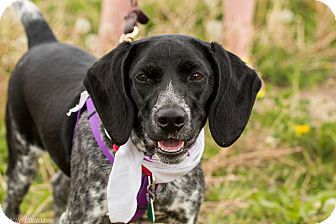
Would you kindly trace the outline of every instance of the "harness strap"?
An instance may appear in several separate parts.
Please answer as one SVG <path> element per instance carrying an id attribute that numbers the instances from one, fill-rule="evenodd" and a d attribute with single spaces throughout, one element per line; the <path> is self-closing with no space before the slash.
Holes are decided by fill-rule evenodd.
<path id="1" fill-rule="evenodd" d="M 96 114 L 96 111 L 94 105 L 91 98 L 88 98 L 86 102 L 86 104 L 89 116 L 88 114 L 88 116 L 90 124 L 91 129 L 97 143 L 102 152 L 105 156 L 110 162 L 112 165 L 114 162 L 114 158 L 112 154 L 110 153 L 109 149 L 104 142 L 99 131 L 100 119 L 97 112 Z"/>
<path id="2" fill-rule="evenodd" d="M 97 112 L 94 106 L 92 99 L 89 97 L 86 101 L 86 105 L 89 116 L 88 117 L 91 129 L 97 143 L 102 152 L 106 158 L 110 161 L 111 165 L 113 165 L 114 161 L 114 157 L 112 153 L 110 151 L 109 147 L 107 147 L 102 138 L 100 132 L 100 124 L 101 122 Z M 131 221 L 135 221 L 139 219 L 143 216 L 147 209 L 148 205 L 147 192 L 148 180 L 147 173 L 146 175 L 142 175 L 142 179 L 141 184 L 139 191 L 137 195 L 137 209 Z M 113 150 L 118 150 L 119 146 L 113 145 Z"/>

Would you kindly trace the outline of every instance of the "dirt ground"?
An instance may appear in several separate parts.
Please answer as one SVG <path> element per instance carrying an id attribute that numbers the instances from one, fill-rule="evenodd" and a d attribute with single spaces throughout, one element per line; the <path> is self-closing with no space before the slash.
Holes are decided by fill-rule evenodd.
<path id="1" fill-rule="evenodd" d="M 305 90 L 299 95 L 305 100 L 309 101 L 309 112 L 313 120 L 321 122 L 336 122 L 336 78 L 331 78 L 327 80 L 322 84 L 315 87 L 315 88 Z"/>

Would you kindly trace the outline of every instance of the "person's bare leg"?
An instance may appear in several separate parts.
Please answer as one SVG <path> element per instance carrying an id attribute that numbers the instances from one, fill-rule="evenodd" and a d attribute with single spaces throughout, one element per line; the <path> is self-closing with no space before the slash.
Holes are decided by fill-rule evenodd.
<path id="1" fill-rule="evenodd" d="M 102 2 L 101 17 L 99 29 L 99 42 L 98 53 L 101 54 L 105 53 L 109 50 L 111 50 L 114 45 L 117 44 L 122 33 L 123 29 L 123 24 L 124 18 L 127 14 L 130 9 L 130 4 L 128 0 L 103 0 Z"/>
<path id="2" fill-rule="evenodd" d="M 255 0 L 223 0 L 224 20 L 224 40 L 226 48 L 245 60 L 247 60 L 249 57 L 250 46 L 253 38 L 253 21 L 255 6 Z"/>

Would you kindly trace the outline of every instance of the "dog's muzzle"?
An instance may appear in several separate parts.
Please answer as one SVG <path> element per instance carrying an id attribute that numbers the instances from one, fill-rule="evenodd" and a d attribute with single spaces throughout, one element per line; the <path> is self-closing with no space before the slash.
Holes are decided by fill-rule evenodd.
<path id="1" fill-rule="evenodd" d="M 177 108 L 161 108 L 157 113 L 157 123 L 160 129 L 166 133 L 169 134 L 173 134 L 177 132 L 183 128 L 185 124 L 187 115 L 186 114 L 184 110 Z M 170 153 L 176 153 L 182 150 L 184 146 L 184 141 L 183 141 L 179 139 L 169 138 L 164 140 L 158 141 L 158 147 L 165 152 Z"/>
<path id="2" fill-rule="evenodd" d="M 157 113 L 157 123 L 158 125 L 164 132 L 169 133 L 173 133 L 178 131 L 184 127 L 186 119 L 186 114 L 182 109 L 174 108 L 162 108 L 164 109 L 160 109 Z"/>

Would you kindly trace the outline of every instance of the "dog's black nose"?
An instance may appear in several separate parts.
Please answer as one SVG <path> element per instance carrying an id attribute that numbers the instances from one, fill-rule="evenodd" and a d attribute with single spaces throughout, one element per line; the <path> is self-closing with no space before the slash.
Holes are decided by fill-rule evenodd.
<path id="1" fill-rule="evenodd" d="M 186 113 L 183 110 L 179 109 L 171 108 L 167 108 L 169 109 L 160 109 L 157 114 L 157 121 L 160 128 L 167 132 L 173 132 L 179 130 L 184 126 L 185 122 Z"/>

